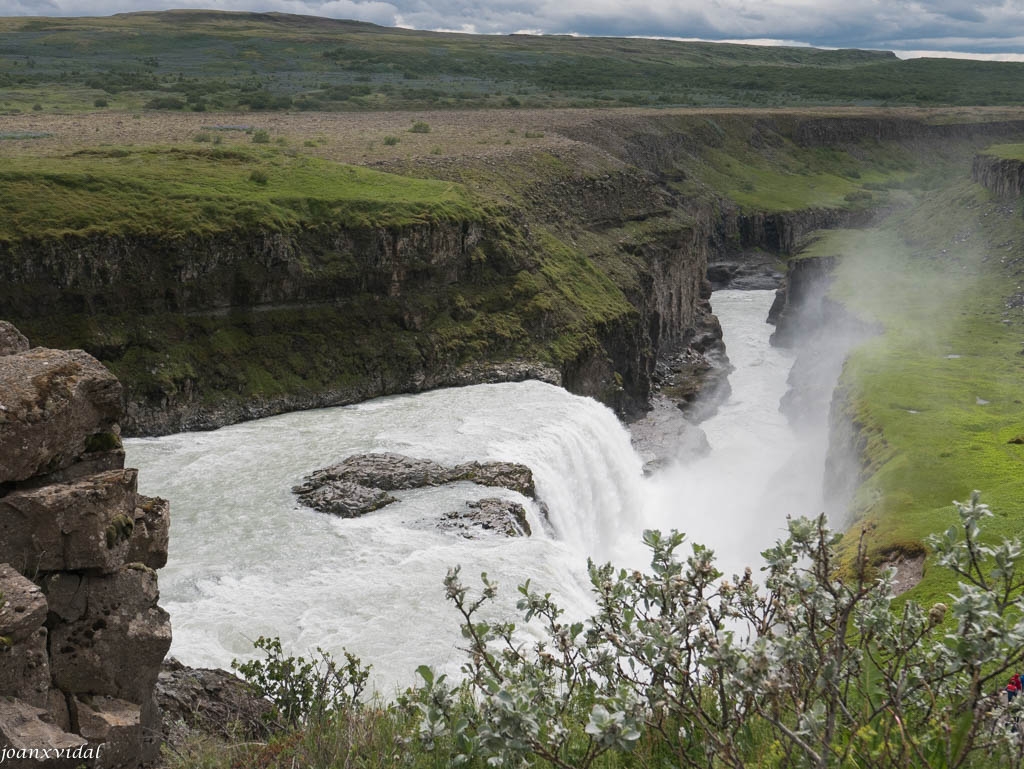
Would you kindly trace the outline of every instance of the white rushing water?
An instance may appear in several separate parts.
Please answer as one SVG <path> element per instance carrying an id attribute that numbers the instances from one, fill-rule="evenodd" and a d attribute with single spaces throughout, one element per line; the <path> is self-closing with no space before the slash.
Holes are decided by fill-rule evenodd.
<path id="1" fill-rule="evenodd" d="M 773 292 L 726 292 L 713 295 L 734 367 L 731 399 L 704 426 L 713 450 L 709 456 L 686 466 L 673 466 L 646 480 L 627 432 L 604 406 L 539 382 L 475 386 L 378 399 L 354 406 L 293 413 L 207 432 L 125 441 L 129 464 L 140 469 L 140 491 L 172 500 L 171 558 L 160 576 L 162 603 L 173 619 L 173 653 L 189 665 L 226 667 L 232 658 L 248 656 L 258 635 L 279 635 L 287 648 L 299 652 L 319 646 L 337 654 L 343 646 L 374 665 L 375 684 L 385 694 L 413 681 L 415 667 L 426 663 L 455 674 L 462 661 L 456 612 L 445 602 L 441 582 L 449 566 L 461 563 L 465 580 L 473 585 L 484 570 L 502 587 L 499 613 L 512 614 L 518 584 L 529 578 L 535 587 L 555 593 L 572 614 L 582 616 L 591 608 L 585 558 L 642 566 L 641 530 L 648 527 L 679 528 L 717 549 L 727 569 L 741 568 L 783 530 L 785 512 L 814 513 L 793 505 L 810 504 L 820 485 L 820 470 L 812 494 L 802 493 L 806 460 L 793 461 L 799 443 L 777 411 L 791 357 L 768 346 L 770 327 L 763 323 Z M 497 459 L 526 463 L 534 472 L 538 494 L 550 508 L 550 526 L 541 522 L 536 505 L 518 495 L 468 483 L 396 493 L 399 502 L 358 519 L 340 519 L 299 506 L 289 489 L 306 474 L 355 453 L 391 451 L 447 463 Z M 430 521 L 470 500 L 499 495 L 526 504 L 534 537 L 469 539 L 435 528 Z M 799 484 L 782 483 L 795 464 L 801 468 Z"/>
<path id="2" fill-rule="evenodd" d="M 715 415 L 701 424 L 712 450 L 701 459 L 667 468 L 650 479 L 647 490 L 650 527 L 685 531 L 688 541 L 710 545 L 716 552 L 720 570 L 731 576 L 750 564 L 756 572 L 761 563 L 760 552 L 784 536 L 787 514 L 813 516 L 821 512 L 825 449 L 825 425 L 796 434 L 778 408 L 795 355 L 768 344 L 773 327 L 764 322 L 775 293 L 771 291 L 719 291 L 712 294 L 712 306 L 721 323 L 729 359 L 735 369 L 729 378 L 732 393 Z"/>

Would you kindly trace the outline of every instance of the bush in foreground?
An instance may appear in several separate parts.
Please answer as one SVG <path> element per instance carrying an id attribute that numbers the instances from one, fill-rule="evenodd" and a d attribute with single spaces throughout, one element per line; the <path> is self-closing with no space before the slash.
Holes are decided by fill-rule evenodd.
<path id="1" fill-rule="evenodd" d="M 653 561 L 648 573 L 589 564 L 599 611 L 585 622 L 568 622 L 550 596 L 521 585 L 518 607 L 544 640 L 527 645 L 512 623 L 485 623 L 479 611 L 497 592 L 484 574 L 482 590 L 472 593 L 455 567 L 445 579 L 446 594 L 460 615 L 467 654 L 464 682 L 454 684 L 423 667 L 424 686 L 410 690 L 394 704 L 361 706 L 357 696 L 331 700 L 328 678 L 352 683 L 364 669 L 346 653 L 347 665 L 311 668 L 300 658 L 268 677 L 268 663 L 238 665 L 245 678 L 281 708 L 298 699 L 311 704 L 268 746 L 251 746 L 242 764 L 254 766 L 548 766 L 578 769 L 594 766 L 695 767 L 939 767 L 1022 766 L 1022 741 L 1016 725 L 1022 697 L 1007 706 L 998 695 L 1008 675 L 1019 670 L 1024 654 L 1024 564 L 1019 540 L 988 546 L 980 540 L 981 522 L 990 512 L 975 493 L 968 504 L 956 503 L 960 524 L 929 540 L 936 562 L 957 574 L 960 586 L 950 603 L 924 608 L 911 601 L 894 606 L 891 574 L 872 575 L 862 546 L 848 578 L 840 579 L 835 547 L 840 538 L 829 531 L 824 518 L 790 520 L 788 538 L 764 552 L 764 586 L 756 584 L 750 571 L 724 581 L 710 550 L 697 544 L 681 558 L 682 534 L 644 533 Z M 274 660 L 284 660 L 279 643 L 260 646 Z"/>

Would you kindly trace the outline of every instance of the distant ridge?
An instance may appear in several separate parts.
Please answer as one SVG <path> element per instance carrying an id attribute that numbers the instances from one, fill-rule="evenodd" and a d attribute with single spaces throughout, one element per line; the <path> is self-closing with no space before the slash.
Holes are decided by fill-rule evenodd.
<path id="1" fill-rule="evenodd" d="M 1024 64 L 937 59 L 901 61 L 890 51 L 772 46 L 634 38 L 551 35 L 485 35 L 389 28 L 367 22 L 291 14 L 182 9 L 123 13 L 107 17 L 0 17 L 4 56 L 0 61 L 0 85 L 7 93 L 0 112 L 47 110 L 46 93 L 63 109 L 288 110 L 346 111 L 502 107 L 722 107 L 1015 105 L 1021 103 Z"/>

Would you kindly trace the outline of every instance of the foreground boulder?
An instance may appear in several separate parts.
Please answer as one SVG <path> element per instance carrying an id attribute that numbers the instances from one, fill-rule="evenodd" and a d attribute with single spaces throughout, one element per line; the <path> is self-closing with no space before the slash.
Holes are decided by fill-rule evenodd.
<path id="1" fill-rule="evenodd" d="M 121 387 L 117 379 L 99 362 L 83 351 L 37 349 L 0 357 L 0 483 L 23 480 L 64 468 L 100 447 L 112 435 L 121 411 Z"/>
<path id="2" fill-rule="evenodd" d="M 121 388 L 116 378 L 92 357 L 81 351 L 29 349 L 28 342 L 11 326 L 0 321 L 0 638 L 0 745 L 13 750 L 3 766 L 132 768 L 152 764 L 159 756 L 160 716 L 152 696 L 160 665 L 170 645 L 170 619 L 160 606 L 155 568 L 163 567 L 167 557 L 169 507 L 164 500 L 148 498 L 137 493 L 137 471 L 125 468 L 118 424 L 121 414 Z"/>

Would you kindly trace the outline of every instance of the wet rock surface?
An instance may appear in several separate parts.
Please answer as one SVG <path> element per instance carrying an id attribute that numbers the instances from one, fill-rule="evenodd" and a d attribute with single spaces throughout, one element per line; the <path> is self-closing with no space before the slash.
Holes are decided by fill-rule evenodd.
<path id="1" fill-rule="evenodd" d="M 652 409 L 643 418 L 628 425 L 634 449 L 644 462 L 644 474 L 648 475 L 677 461 L 683 462 L 695 460 L 711 451 L 706 434 L 699 426 L 690 421 L 675 403 L 663 395 L 656 394 L 652 399 Z"/>
<path id="2" fill-rule="evenodd" d="M 468 538 L 477 538 L 487 533 L 493 533 L 511 537 L 520 536 L 530 536 L 532 532 L 526 516 L 526 509 L 517 502 L 499 498 L 484 498 L 467 504 L 465 509 L 447 513 L 442 517 L 440 527 L 445 530 L 454 531 Z"/>
<path id="3" fill-rule="evenodd" d="M 722 329 L 707 300 L 702 300 L 700 318 L 685 346 L 659 358 L 652 380 L 654 393 L 675 403 L 691 422 L 696 423 L 713 415 L 719 406 L 729 395 L 728 375 L 732 369 L 727 357 L 722 337 Z"/>
<path id="4" fill-rule="evenodd" d="M 725 260 L 709 263 L 707 276 L 714 290 L 728 289 L 745 290 L 769 290 L 777 288 L 784 281 L 784 275 L 778 268 L 779 260 L 776 255 L 761 251 L 748 251 Z"/>
<path id="5" fill-rule="evenodd" d="M 509 462 L 471 462 L 447 466 L 428 459 L 415 458 L 393 453 L 373 453 L 351 456 L 342 462 L 316 471 L 305 478 L 303 483 L 291 488 L 302 504 L 317 510 L 346 517 L 355 517 L 381 508 L 397 500 L 387 492 L 443 485 L 467 480 L 483 486 L 505 488 L 535 499 L 536 493 L 532 472 L 527 466 Z M 480 522 L 488 518 L 478 509 Z"/>

